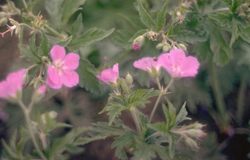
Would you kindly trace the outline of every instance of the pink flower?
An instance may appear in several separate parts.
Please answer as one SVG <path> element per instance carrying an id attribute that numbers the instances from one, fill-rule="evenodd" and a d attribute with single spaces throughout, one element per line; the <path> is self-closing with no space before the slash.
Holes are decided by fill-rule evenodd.
<path id="1" fill-rule="evenodd" d="M 48 71 L 48 76 L 46 80 L 47 84 L 52 88 L 55 89 L 59 89 L 64 85 L 68 87 L 72 87 L 77 85 L 79 82 L 79 78 L 78 74 L 74 71 L 79 65 L 79 60 L 80 58 L 78 54 L 74 53 L 70 53 L 66 55 L 65 49 L 62 47 L 58 45 L 56 45 L 51 49 L 50 54 L 52 58 L 53 62 L 53 64 L 49 66 L 48 65 L 47 73 Z"/>
<path id="2" fill-rule="evenodd" d="M 23 80 L 24 76 L 26 72 L 26 70 L 24 69 L 22 69 L 18 71 L 10 74 L 8 75 L 6 80 L 1 82 L 0 83 L 0 98 L 6 98 L 4 99 L 13 98 L 15 99 L 20 98 L 19 95 L 21 95 Z"/>
<path id="3" fill-rule="evenodd" d="M 118 63 L 116 63 L 113 67 L 112 69 L 107 69 L 102 71 L 101 74 L 102 75 L 97 75 L 96 77 L 100 79 L 102 81 L 108 84 L 110 84 L 110 82 L 117 84 L 116 83 L 116 82 L 119 76 L 119 72 Z"/>
<path id="4" fill-rule="evenodd" d="M 135 51 L 140 49 L 140 45 L 138 44 L 133 44 L 132 47 L 134 51 L 135 49 Z"/>
<path id="5" fill-rule="evenodd" d="M 165 68 L 172 77 L 193 77 L 197 74 L 198 66 L 199 68 L 199 63 L 195 57 L 189 56 L 187 58 L 183 50 L 179 49 L 174 49 L 170 51 L 170 53 L 161 54 L 158 59 L 159 63 Z"/>
<path id="6" fill-rule="evenodd" d="M 161 66 L 157 61 L 154 61 L 154 58 L 148 57 L 144 57 L 146 58 L 143 58 L 137 61 L 135 61 L 133 65 L 135 66 L 133 67 L 146 71 L 152 71 L 152 67 L 153 67 L 158 71 L 160 70 Z"/>

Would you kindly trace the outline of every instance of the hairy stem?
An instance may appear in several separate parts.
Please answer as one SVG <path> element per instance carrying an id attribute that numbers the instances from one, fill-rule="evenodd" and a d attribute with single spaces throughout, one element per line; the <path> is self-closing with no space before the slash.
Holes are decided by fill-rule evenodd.
<path id="1" fill-rule="evenodd" d="M 22 101 L 18 101 L 19 106 L 21 107 L 24 113 L 26 122 L 28 127 L 29 132 L 31 137 L 31 139 L 33 143 L 35 148 L 39 155 L 42 159 L 43 160 L 47 160 L 47 159 L 41 151 L 36 141 L 35 136 L 32 129 L 30 117 L 29 116 L 30 110 L 28 109 L 27 108 L 23 103 Z"/>
<path id="2" fill-rule="evenodd" d="M 220 87 L 219 86 L 218 78 L 215 72 L 214 63 L 213 65 L 213 61 L 211 58 L 210 63 L 210 73 L 212 77 L 212 88 L 214 93 L 215 99 L 217 106 L 218 111 L 221 119 L 222 129 L 225 129 L 224 126 L 225 128 L 227 124 L 224 114 L 226 114 L 226 111 L 224 102 Z"/>
<path id="3" fill-rule="evenodd" d="M 132 117 L 136 126 L 136 127 L 138 134 L 141 134 L 142 133 L 140 125 L 140 121 L 137 115 L 134 107 L 132 106 L 130 110 Z"/>
<path id="4" fill-rule="evenodd" d="M 242 78 L 240 87 L 238 95 L 237 104 L 237 121 L 240 126 L 242 124 L 244 108 L 245 94 L 247 85 L 248 75 L 249 74 L 245 73 Z"/>

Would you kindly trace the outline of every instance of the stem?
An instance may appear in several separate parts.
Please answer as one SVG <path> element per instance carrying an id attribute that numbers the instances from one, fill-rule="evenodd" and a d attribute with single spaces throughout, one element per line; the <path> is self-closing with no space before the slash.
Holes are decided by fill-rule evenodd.
<path id="1" fill-rule="evenodd" d="M 214 65 L 212 59 L 210 61 L 210 73 L 212 77 L 212 88 L 215 95 L 215 98 L 219 114 L 220 114 L 222 126 L 222 129 L 224 129 L 224 128 L 227 124 L 225 123 L 227 123 L 225 119 L 224 114 L 226 114 L 225 106 L 223 98 L 219 85 L 218 78 L 215 72 Z"/>
<path id="2" fill-rule="evenodd" d="M 135 108 L 132 106 L 130 110 L 132 117 L 136 126 L 137 131 L 140 135 L 142 133 L 141 128 L 139 122 L 140 124 L 139 119 L 137 116 L 137 115 L 135 111 Z"/>
<path id="3" fill-rule="evenodd" d="M 244 114 L 244 112 L 243 114 L 244 110 L 245 94 L 247 85 L 248 75 L 248 74 L 245 73 L 242 78 L 240 87 L 238 95 L 237 106 L 237 121 L 240 126 L 242 123 L 243 118 Z"/>
<path id="4" fill-rule="evenodd" d="M 55 30 L 47 25 L 45 25 L 44 28 L 49 32 L 52 34 L 53 34 L 65 40 L 66 38 L 66 37 Z"/>
<path id="5" fill-rule="evenodd" d="M 162 92 L 162 88 L 158 77 L 156 77 L 156 81 L 160 92 L 161 90 Z"/>
<path id="6" fill-rule="evenodd" d="M 26 108 L 26 107 L 21 100 L 19 101 L 18 102 L 19 106 L 21 107 L 24 113 L 26 122 L 27 123 L 29 132 L 33 143 L 35 148 L 37 151 L 39 155 L 42 159 L 43 160 L 47 160 L 47 159 L 43 154 L 40 149 L 35 139 L 35 138 L 34 134 L 32 130 L 31 121 L 29 116 L 30 110 Z"/>
<path id="7" fill-rule="evenodd" d="M 27 4 L 25 0 L 22 0 L 24 7 L 27 8 Z"/>
<path id="8" fill-rule="evenodd" d="M 205 15 L 218 12 L 226 11 L 230 11 L 230 9 L 226 7 L 224 8 L 222 8 L 211 11 L 204 14 Z"/>
<path id="9" fill-rule="evenodd" d="M 33 68 L 37 66 L 37 64 L 34 64 L 32 65 L 27 68 L 26 67 L 27 72 Z"/>
<path id="10" fill-rule="evenodd" d="M 156 109 L 159 103 L 162 96 L 163 95 L 168 91 L 168 89 L 173 82 L 173 78 L 171 78 L 171 80 L 168 85 L 163 91 L 161 88 L 160 82 L 158 78 L 158 76 L 156 79 L 158 87 L 159 87 L 160 93 L 154 106 L 149 119 L 148 123 L 150 123 L 152 119 L 154 114 L 155 114 Z"/>

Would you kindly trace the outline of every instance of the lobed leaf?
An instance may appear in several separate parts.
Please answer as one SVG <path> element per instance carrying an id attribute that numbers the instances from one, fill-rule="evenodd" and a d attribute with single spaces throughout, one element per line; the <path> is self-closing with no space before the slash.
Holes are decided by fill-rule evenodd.
<path id="1" fill-rule="evenodd" d="M 157 18 L 157 26 L 159 31 L 162 30 L 165 25 L 166 21 L 166 17 L 168 5 L 169 1 L 166 1 L 165 4 L 159 12 L 158 11 Z"/>
<path id="2" fill-rule="evenodd" d="M 142 3 L 139 2 L 139 13 L 141 21 L 148 27 L 148 29 L 152 30 L 150 29 L 152 29 L 156 31 L 157 29 L 157 27 L 155 23 L 152 18 L 143 6 Z"/>

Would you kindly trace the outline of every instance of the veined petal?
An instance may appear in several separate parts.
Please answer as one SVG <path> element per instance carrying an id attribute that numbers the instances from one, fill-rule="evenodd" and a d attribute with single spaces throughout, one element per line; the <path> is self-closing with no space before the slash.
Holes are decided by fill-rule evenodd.
<path id="1" fill-rule="evenodd" d="M 170 58 L 172 65 L 176 65 L 174 66 L 178 65 L 181 65 L 185 59 L 186 57 L 185 52 L 183 50 L 179 49 L 174 49 L 172 50 L 171 50 L 169 54 L 170 54 Z"/>
<path id="2" fill-rule="evenodd" d="M 79 66 L 79 62 L 80 56 L 78 54 L 74 53 L 70 53 L 68 54 L 67 54 L 63 60 L 63 63 L 66 70 L 74 70 Z"/>
<path id="3" fill-rule="evenodd" d="M 50 54 L 52 58 L 53 62 L 55 62 L 59 60 L 63 60 L 66 54 L 65 48 L 61 46 L 57 45 L 53 46 L 53 47 L 50 52 Z"/>
<path id="4" fill-rule="evenodd" d="M 62 73 L 62 81 L 65 86 L 70 87 L 76 86 L 79 82 L 79 75 L 74 71 L 66 70 L 66 71 Z"/>
<path id="5" fill-rule="evenodd" d="M 164 53 L 166 54 L 161 54 L 158 58 L 158 63 L 162 66 L 168 71 L 171 70 L 171 63 L 170 54 Z"/>
<path id="6" fill-rule="evenodd" d="M 152 66 L 156 68 L 157 68 L 157 63 L 158 62 L 154 61 L 154 59 L 150 57 L 146 57 L 144 58 L 143 58 L 137 61 L 135 61 L 133 65 L 134 65 L 134 67 L 145 71 L 150 70 L 151 70 L 151 68 Z"/>
<path id="7" fill-rule="evenodd" d="M 95 76 L 104 82 L 108 84 L 109 84 L 109 82 L 117 83 L 116 82 L 117 78 L 119 77 L 118 73 L 112 69 L 105 69 L 107 70 L 103 70 L 101 73 L 101 75 L 99 75 Z"/>
<path id="8" fill-rule="evenodd" d="M 182 76 L 185 77 L 193 77 L 197 74 L 197 70 L 198 70 L 200 64 L 199 64 L 198 60 L 194 57 L 188 56 L 190 57 L 187 57 L 184 61 L 182 65 L 182 69 L 183 73 Z"/>
<path id="9" fill-rule="evenodd" d="M 49 77 L 49 75 L 46 80 L 46 83 L 51 87 L 49 88 L 56 89 L 60 89 L 62 87 L 62 83 L 60 80 L 60 82 L 56 84 L 51 81 Z"/>

